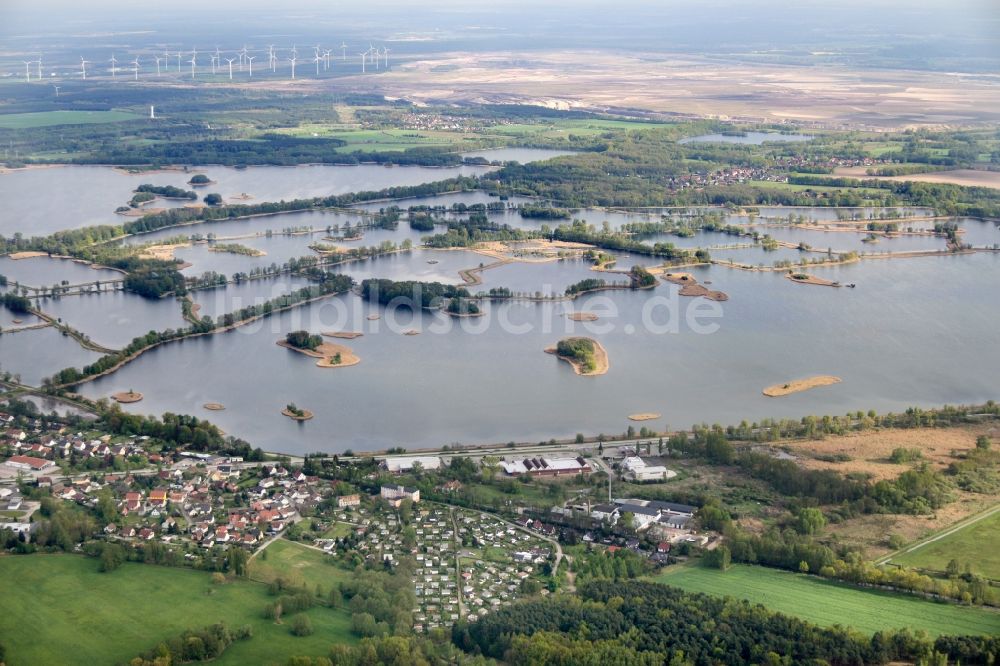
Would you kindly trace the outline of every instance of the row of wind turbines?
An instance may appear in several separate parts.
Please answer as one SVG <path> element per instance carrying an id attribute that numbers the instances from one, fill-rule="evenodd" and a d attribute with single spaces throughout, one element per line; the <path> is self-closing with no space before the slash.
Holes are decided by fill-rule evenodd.
<path id="1" fill-rule="evenodd" d="M 228 51 L 224 52 L 217 46 L 214 52 L 209 52 L 211 74 L 215 76 L 228 73 L 228 80 L 234 80 L 234 63 L 238 63 L 236 72 L 242 73 L 246 70 L 248 78 L 253 78 L 253 61 L 266 55 L 268 71 L 277 75 L 280 61 L 285 60 L 290 66 L 291 80 L 296 79 L 296 64 L 312 62 L 315 66 L 315 76 L 319 77 L 321 72 L 333 69 L 334 49 L 324 49 L 319 45 L 312 46 L 314 56 L 310 59 L 307 54 L 300 58 L 298 48 L 294 45 L 285 51 L 288 55 L 282 58 L 274 45 L 269 45 L 266 53 L 260 52 L 255 56 L 245 45 L 230 58 L 223 56 L 234 52 Z M 198 52 L 195 48 L 188 52 L 179 50 L 175 52 L 164 50 L 163 55 L 153 55 L 157 77 L 173 71 L 181 75 L 189 64 L 191 78 L 196 79 L 199 71 Z M 389 58 L 390 48 L 370 45 L 365 52 L 359 52 L 361 74 L 373 70 L 390 70 Z M 141 68 L 139 56 L 131 61 L 119 60 L 113 52 L 109 59 L 111 79 L 117 81 L 120 73 L 125 73 L 124 79 L 139 80 Z M 22 61 L 25 65 L 25 81 L 30 83 L 32 65 L 37 65 L 37 79 L 43 79 L 42 59 L 40 54 L 37 60 Z M 80 56 L 80 68 L 82 79 L 86 80 L 88 76 L 88 66 L 94 63 Z M 348 62 L 347 43 L 342 43 L 340 47 L 342 62 Z"/>

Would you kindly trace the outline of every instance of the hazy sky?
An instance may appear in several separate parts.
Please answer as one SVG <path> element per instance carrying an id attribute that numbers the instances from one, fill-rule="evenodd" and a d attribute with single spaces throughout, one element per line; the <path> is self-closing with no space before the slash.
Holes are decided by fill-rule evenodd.
<path id="1" fill-rule="evenodd" d="M 52 44 L 70 49 L 138 48 L 141 44 L 208 47 L 216 44 L 313 43 L 392 41 L 433 38 L 419 47 L 425 50 L 526 50 L 544 48 L 613 48 L 725 54 L 734 53 L 840 51 L 864 65 L 867 54 L 876 52 L 891 65 L 950 70 L 964 66 L 981 71 L 1000 70 L 1000 0 L 645 0 L 612 3 L 602 0 L 433 0 L 426 2 L 391 0 L 293 0 L 170 0 L 152 3 L 139 0 L 0 0 L 0 52 L 49 51 Z M 401 51 L 416 52 L 412 42 Z"/>

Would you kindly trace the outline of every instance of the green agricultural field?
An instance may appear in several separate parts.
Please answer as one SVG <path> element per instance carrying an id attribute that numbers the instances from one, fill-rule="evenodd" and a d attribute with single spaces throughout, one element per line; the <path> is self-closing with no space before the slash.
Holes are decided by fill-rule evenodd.
<path id="1" fill-rule="evenodd" d="M 881 629 L 908 628 L 915 630 L 922 629 L 932 636 L 944 635 L 995 634 L 1000 632 L 1000 612 L 933 602 L 915 597 L 881 591 L 859 589 L 811 576 L 748 565 L 736 565 L 726 572 L 695 565 L 669 568 L 654 579 L 658 582 L 694 592 L 745 599 L 822 626 L 845 625 L 870 634 Z"/>
<path id="2" fill-rule="evenodd" d="M 0 115 L 0 129 L 26 129 L 62 125 L 96 124 L 129 121 L 143 117 L 132 113 L 119 111 L 52 111 L 50 112 L 42 112 L 7 114 Z"/>
<path id="3" fill-rule="evenodd" d="M 268 583 L 280 577 L 296 586 L 305 586 L 312 591 L 318 584 L 325 594 L 341 581 L 348 580 L 352 574 L 338 566 L 333 556 L 296 542 L 279 539 L 271 544 L 251 561 L 249 577 L 253 580 Z"/>
<path id="4" fill-rule="evenodd" d="M 112 573 L 99 573 L 97 559 L 67 555 L 0 556 L 0 580 L 7 581 L 0 596 L 0 631 L 9 666 L 44 664 L 82 665 L 122 663 L 189 628 L 200 628 L 223 620 L 230 626 L 253 625 L 253 639 L 233 644 L 217 664 L 284 663 L 290 655 L 327 656 L 330 644 L 355 641 L 349 632 L 350 620 L 346 611 L 317 607 L 308 612 L 315 634 L 302 638 L 291 635 L 288 621 L 279 626 L 261 616 L 264 608 L 272 599 L 263 585 L 247 581 L 234 581 L 221 585 L 212 584 L 208 573 L 183 569 L 128 563 Z"/>
<path id="5" fill-rule="evenodd" d="M 970 565 L 973 572 L 1000 581 L 1000 510 L 990 516 L 938 540 L 928 543 L 913 551 L 892 558 L 893 563 L 945 572 L 949 560 L 956 560 L 964 572 L 966 564 Z"/>
<path id="6" fill-rule="evenodd" d="M 339 124 L 304 123 L 296 127 L 277 130 L 277 132 L 299 137 L 336 138 L 344 141 L 348 144 L 338 148 L 337 152 L 348 153 L 359 151 L 370 152 L 403 151 L 413 148 L 430 147 L 464 149 L 478 148 L 481 143 L 473 138 L 459 132 L 424 130 L 389 129 L 373 130 L 347 128 Z M 472 146 L 467 145 L 473 140 Z"/>

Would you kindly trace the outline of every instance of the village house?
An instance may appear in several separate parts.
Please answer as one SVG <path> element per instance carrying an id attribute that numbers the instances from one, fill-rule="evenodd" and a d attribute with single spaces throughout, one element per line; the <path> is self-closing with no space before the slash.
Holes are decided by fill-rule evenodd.
<path id="1" fill-rule="evenodd" d="M 382 485 L 380 491 L 380 496 L 387 501 L 392 507 L 399 507 L 403 500 L 408 499 L 416 503 L 420 501 L 420 493 L 419 489 L 411 488 L 393 484 L 394 485 Z"/>
<path id="2" fill-rule="evenodd" d="M 357 507 L 361 505 L 361 498 L 360 494 L 339 496 L 337 499 L 337 504 L 338 508 Z"/>

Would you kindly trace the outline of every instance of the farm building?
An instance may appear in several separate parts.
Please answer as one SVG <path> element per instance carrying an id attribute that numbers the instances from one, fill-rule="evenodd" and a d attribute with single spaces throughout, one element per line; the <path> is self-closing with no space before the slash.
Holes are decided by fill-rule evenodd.
<path id="1" fill-rule="evenodd" d="M 547 458 L 540 457 L 506 462 L 501 463 L 504 473 L 509 476 L 518 476 L 524 474 L 535 476 L 563 476 L 567 475 L 590 474 L 592 469 L 588 462 L 581 457 L 571 458 Z"/>

